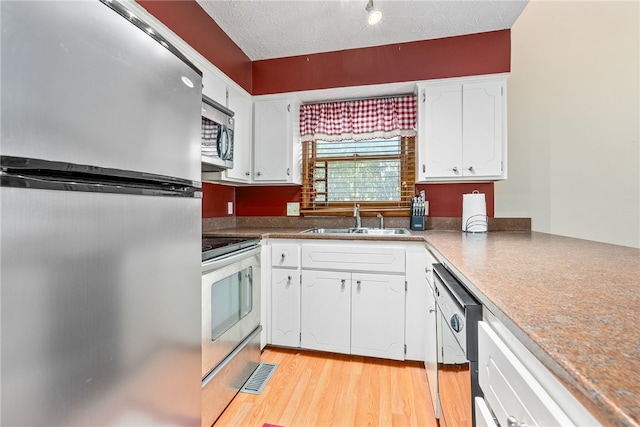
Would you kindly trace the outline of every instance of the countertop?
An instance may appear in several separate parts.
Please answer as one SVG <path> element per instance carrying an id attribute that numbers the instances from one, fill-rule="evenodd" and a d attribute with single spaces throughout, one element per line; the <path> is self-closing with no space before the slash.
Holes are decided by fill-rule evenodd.
<path id="1" fill-rule="evenodd" d="M 605 425 L 640 426 L 640 267 L 640 249 L 631 248 L 535 232 L 492 232 L 480 234 L 468 234 L 457 231 L 435 231 L 413 232 L 408 236 L 348 236 L 301 234 L 297 228 L 235 228 L 212 231 L 206 235 L 228 235 L 254 237 L 315 239 L 425 241 L 436 257 L 450 267 L 486 307 L 504 323 L 519 340 Z"/>

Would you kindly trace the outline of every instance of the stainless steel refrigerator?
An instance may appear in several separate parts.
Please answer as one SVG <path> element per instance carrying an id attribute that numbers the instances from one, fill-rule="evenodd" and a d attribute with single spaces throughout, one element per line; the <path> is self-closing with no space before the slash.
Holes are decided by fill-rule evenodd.
<path id="1" fill-rule="evenodd" d="M 1 45 L 0 330 L 0 426 L 200 425 L 201 361 L 200 348 L 201 270 L 201 197 L 200 168 L 201 73 L 154 31 L 115 1 L 1 1 Z"/>

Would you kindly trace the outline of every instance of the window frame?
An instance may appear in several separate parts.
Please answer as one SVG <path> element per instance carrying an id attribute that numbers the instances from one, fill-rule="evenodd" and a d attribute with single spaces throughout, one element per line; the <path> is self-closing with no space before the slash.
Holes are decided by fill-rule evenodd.
<path id="1" fill-rule="evenodd" d="M 302 168 L 303 182 L 301 192 L 301 214 L 306 215 L 341 215 L 352 216 L 354 205 L 359 204 L 362 211 L 372 210 L 390 216 L 409 216 L 411 199 L 415 191 L 415 151 L 416 136 L 399 136 L 385 139 L 392 139 L 399 138 L 400 153 L 392 155 L 358 155 L 327 157 L 317 157 L 317 141 L 302 141 Z M 400 201 L 364 201 L 360 200 L 332 202 L 331 201 L 315 203 L 311 196 L 315 193 L 315 183 L 319 181 L 315 175 L 316 163 L 321 162 L 327 163 L 337 161 L 390 160 L 400 160 Z M 332 144 L 340 144 L 340 142 L 328 142 Z M 354 143 L 351 139 L 348 143 Z"/>

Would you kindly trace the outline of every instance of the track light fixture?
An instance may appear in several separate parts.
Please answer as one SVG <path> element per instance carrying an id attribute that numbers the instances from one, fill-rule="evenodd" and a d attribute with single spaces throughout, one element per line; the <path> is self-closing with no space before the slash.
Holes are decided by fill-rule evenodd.
<path id="1" fill-rule="evenodd" d="M 378 10 L 375 9 L 373 2 L 373 0 L 369 0 L 365 9 L 368 13 L 368 24 L 373 26 L 379 23 L 382 17 L 382 13 Z"/>

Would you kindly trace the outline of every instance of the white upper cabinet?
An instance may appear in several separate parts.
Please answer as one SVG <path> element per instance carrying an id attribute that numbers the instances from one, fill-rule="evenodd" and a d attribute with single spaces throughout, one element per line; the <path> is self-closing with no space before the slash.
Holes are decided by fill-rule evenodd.
<path id="1" fill-rule="evenodd" d="M 418 154 L 417 173 L 419 181 L 497 180 L 506 178 L 506 75 L 495 76 L 449 79 L 418 84 L 419 98 L 418 125 Z"/>
<path id="2" fill-rule="evenodd" d="M 252 120 L 253 110 L 252 98 L 248 93 L 236 89 L 230 86 L 228 89 L 228 108 L 235 113 L 234 144 L 233 158 L 234 162 L 233 168 L 226 170 L 223 174 L 223 179 L 230 181 L 248 183 L 251 178 L 251 163 L 252 157 L 251 153 L 252 143 Z"/>
<path id="3" fill-rule="evenodd" d="M 253 181 L 257 183 L 301 183 L 301 152 L 298 126 L 299 120 L 299 102 L 292 96 L 274 98 L 270 97 L 254 100 L 254 120 Z"/>
<path id="4" fill-rule="evenodd" d="M 201 69 L 203 73 L 203 84 L 202 93 L 206 96 L 222 105 L 227 106 L 227 84 L 225 79 L 210 71 L 203 67 Z"/>
<path id="5" fill-rule="evenodd" d="M 501 177 L 503 164 L 503 145 L 506 138 L 505 104 L 506 100 L 506 81 L 463 84 L 462 127 L 463 142 L 462 159 L 462 176 Z"/>

